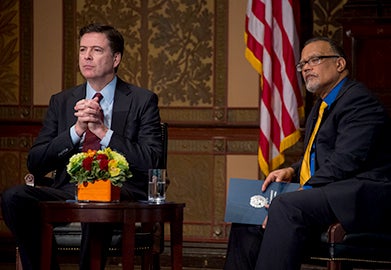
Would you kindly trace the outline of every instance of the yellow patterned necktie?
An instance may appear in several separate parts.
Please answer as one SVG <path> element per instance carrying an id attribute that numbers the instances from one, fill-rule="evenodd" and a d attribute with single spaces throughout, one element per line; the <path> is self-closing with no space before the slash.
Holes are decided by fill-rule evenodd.
<path id="1" fill-rule="evenodd" d="M 322 101 L 321 105 L 319 109 L 318 116 L 315 126 L 313 130 L 306 149 L 302 163 L 301 167 L 300 176 L 300 183 L 302 187 L 307 181 L 308 181 L 311 176 L 310 165 L 310 156 L 313 143 L 315 137 L 320 125 L 322 118 L 324 110 L 327 106 L 328 106 L 326 102 Z"/>

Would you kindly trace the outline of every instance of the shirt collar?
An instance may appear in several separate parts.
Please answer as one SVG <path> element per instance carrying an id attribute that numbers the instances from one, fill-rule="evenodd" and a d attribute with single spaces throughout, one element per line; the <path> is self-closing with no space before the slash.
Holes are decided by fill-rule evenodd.
<path id="1" fill-rule="evenodd" d="M 113 80 L 106 85 L 100 92 L 103 96 L 103 98 L 101 102 L 106 102 L 109 104 L 111 104 L 113 100 L 117 81 L 117 76 L 114 76 Z M 90 82 L 87 82 L 86 93 L 86 99 L 92 99 L 93 97 L 97 92 L 97 91 L 93 89 L 89 83 Z"/>
<path id="2" fill-rule="evenodd" d="M 339 82 L 331 91 L 331 92 L 322 100 L 328 104 L 328 108 L 334 102 L 344 83 L 347 79 L 348 78 L 345 78 Z"/>

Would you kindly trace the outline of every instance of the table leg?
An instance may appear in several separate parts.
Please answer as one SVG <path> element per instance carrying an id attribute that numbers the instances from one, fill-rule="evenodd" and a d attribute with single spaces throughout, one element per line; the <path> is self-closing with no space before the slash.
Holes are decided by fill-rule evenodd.
<path id="1" fill-rule="evenodd" d="M 175 210 L 176 212 L 176 218 L 170 222 L 170 227 L 171 249 L 171 261 L 172 269 L 175 270 L 182 270 L 182 266 L 183 256 L 182 252 L 183 244 L 183 208 L 179 208 Z"/>
<path id="2" fill-rule="evenodd" d="M 152 247 L 148 250 L 144 251 L 141 257 L 141 268 L 144 269 L 153 269 L 153 265 L 155 264 L 153 253 L 153 247 Z M 151 234 L 152 238 L 156 237 L 154 236 L 156 232 L 155 230 L 163 230 L 162 228 L 155 228 L 155 226 L 164 226 L 164 223 L 156 224 L 158 223 L 143 223 L 141 224 L 142 230 L 142 232 Z M 160 237 L 164 237 L 163 233 Z M 156 241 L 154 240 L 156 239 L 152 239 L 152 242 Z"/>
<path id="3" fill-rule="evenodd" d="M 107 232 L 107 231 L 111 232 L 111 230 L 105 230 L 105 225 L 107 224 L 101 223 L 91 223 L 87 224 L 89 227 L 89 232 L 88 233 L 90 234 L 89 239 L 87 245 L 89 245 L 89 252 L 90 265 L 90 269 L 101 269 L 102 259 L 102 252 L 107 252 L 106 250 L 102 251 L 103 246 L 102 243 L 102 236 L 108 233 Z"/>
<path id="4" fill-rule="evenodd" d="M 122 243 L 122 259 L 123 269 L 127 269 L 132 270 L 134 269 L 135 237 L 135 225 L 134 214 L 125 214 L 124 223 L 123 222 Z"/>
<path id="5" fill-rule="evenodd" d="M 41 255 L 40 261 L 42 270 L 50 270 L 51 264 L 52 251 L 53 231 L 53 225 L 49 223 L 45 223 L 42 225 L 41 238 L 41 252 L 40 257 Z"/>

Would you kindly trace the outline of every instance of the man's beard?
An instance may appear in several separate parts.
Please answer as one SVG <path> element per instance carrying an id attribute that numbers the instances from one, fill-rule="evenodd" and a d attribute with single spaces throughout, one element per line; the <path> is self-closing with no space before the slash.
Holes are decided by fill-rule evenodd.
<path id="1" fill-rule="evenodd" d="M 316 93 L 319 87 L 320 86 L 316 83 L 312 82 L 313 83 L 309 82 L 307 83 L 306 81 L 306 85 L 305 83 L 307 91 L 311 93 Z"/>

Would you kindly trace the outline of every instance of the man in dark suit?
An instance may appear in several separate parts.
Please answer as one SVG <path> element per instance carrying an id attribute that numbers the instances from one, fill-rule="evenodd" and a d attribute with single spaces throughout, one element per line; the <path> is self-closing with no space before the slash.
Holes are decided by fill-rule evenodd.
<path id="1" fill-rule="evenodd" d="M 334 41 L 326 38 L 313 38 L 305 43 L 297 69 L 302 74 L 307 90 L 318 95 L 319 99 L 309 115 L 305 131 L 304 146 L 308 147 L 309 159 L 303 159 L 289 167 L 273 171 L 265 179 L 263 190 L 272 182 L 299 182 L 303 185 L 300 191 L 282 194 L 273 199 L 269 207 L 268 216 L 261 227 L 242 224 L 232 224 L 225 269 L 245 270 L 254 269 L 260 270 L 273 269 L 300 269 L 301 262 L 314 241 L 318 241 L 321 232 L 334 222 L 339 221 L 347 232 L 364 231 L 389 231 L 391 225 L 387 213 L 391 213 L 391 152 L 389 138 L 391 131 L 390 120 L 382 106 L 371 94 L 365 86 L 348 78 L 349 73 L 344 52 Z M 309 143 L 323 101 L 326 106 L 313 142 Z M 308 177 L 305 172 L 308 163 Z"/>
<path id="2" fill-rule="evenodd" d="M 83 84 L 61 92 L 51 97 L 46 117 L 41 131 L 29 152 L 27 166 L 36 179 L 43 178 L 48 172 L 55 171 L 54 183 L 49 187 L 42 187 L 38 188 L 25 185 L 12 187 L 3 193 L 1 205 L 5 222 L 15 236 L 20 252 L 24 270 L 33 269 L 39 269 L 39 259 L 40 235 L 38 202 L 48 200 L 66 200 L 75 198 L 75 184 L 69 184 L 70 178 L 66 171 L 66 166 L 71 156 L 81 151 L 87 128 L 100 139 L 101 148 L 109 147 L 113 150 L 123 154 L 129 163 L 133 177 L 127 180 L 121 189 L 121 200 L 137 200 L 146 199 L 148 182 L 147 173 L 149 168 L 158 168 L 161 161 L 162 149 L 160 119 L 157 95 L 148 90 L 126 83 L 117 77 L 116 73 L 122 57 L 124 48 L 124 41 L 122 35 L 111 26 L 92 24 L 80 29 L 79 66 L 81 73 L 87 82 Z M 87 252 L 88 226 L 83 236 L 81 269 L 89 269 Z M 103 99 L 99 103 L 97 98 L 93 98 L 96 92 L 103 95 Z M 104 120 L 101 118 L 103 109 Z M 57 267 L 54 262 L 52 267 Z"/>

